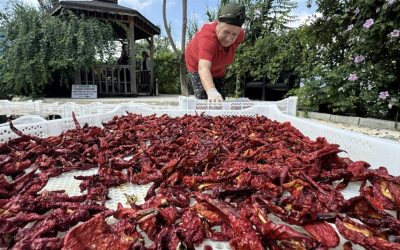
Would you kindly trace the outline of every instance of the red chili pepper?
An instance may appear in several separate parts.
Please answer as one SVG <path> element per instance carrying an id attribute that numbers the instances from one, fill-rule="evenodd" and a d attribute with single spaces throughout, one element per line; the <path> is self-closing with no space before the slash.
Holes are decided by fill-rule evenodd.
<path id="1" fill-rule="evenodd" d="M 233 249 L 325 249 L 338 246 L 338 235 L 327 223 L 335 222 L 342 236 L 353 242 L 344 244 L 344 249 L 351 249 L 352 243 L 361 245 L 368 249 L 398 249 L 400 234 L 400 221 L 385 210 L 396 210 L 400 215 L 400 178 L 389 175 L 386 168 L 371 169 L 368 163 L 340 157 L 338 153 L 342 152 L 338 145 L 330 144 L 320 136 L 314 141 L 306 137 L 288 123 L 279 123 L 263 117 L 214 117 L 202 115 L 177 117 L 159 116 L 146 116 L 128 113 L 124 116 L 115 117 L 101 128 L 86 124 L 81 126 L 73 114 L 75 127 L 49 139 L 25 135 L 10 124 L 11 129 L 21 137 L 0 145 L 0 246 L 23 248 L 30 248 L 35 245 L 54 250 L 59 249 L 65 244 L 73 250 L 95 245 L 97 249 L 146 249 L 143 235 L 136 231 L 137 224 L 154 244 L 147 249 L 185 248 L 192 249 L 206 238 L 221 241 L 229 241 Z M 130 202 L 130 208 L 124 208 L 120 204 L 115 212 L 105 207 L 110 187 L 116 187 L 129 181 L 134 184 L 152 184 L 146 195 L 144 204 L 138 205 Z M 70 197 L 62 191 L 49 192 L 43 189 L 49 179 L 68 171 L 95 168 L 99 169 L 95 175 L 74 177 L 82 181 L 79 186 L 84 195 Z M 349 200 L 344 199 L 342 192 L 350 183 L 361 180 L 360 195 Z M 311 236 L 300 233 L 288 226 L 273 223 L 268 217 L 271 213 L 290 225 L 303 226 Z M 63 242 L 55 238 L 58 232 L 67 230 L 79 222 L 85 222 L 69 231 Z M 109 226 L 103 220 L 112 215 L 121 221 Z M 35 222 L 33 229 L 23 228 L 29 222 Z M 343 215 L 357 219 L 364 224 L 357 224 Z M 35 166 L 31 172 L 25 173 L 33 162 Z M 190 207 L 190 197 L 198 201 Z M 221 233 L 215 230 L 216 225 L 221 227 Z"/>

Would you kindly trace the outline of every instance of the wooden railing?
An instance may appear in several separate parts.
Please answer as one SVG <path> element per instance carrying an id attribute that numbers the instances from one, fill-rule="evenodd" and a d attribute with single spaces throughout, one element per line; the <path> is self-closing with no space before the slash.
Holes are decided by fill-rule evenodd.
<path id="1" fill-rule="evenodd" d="M 100 65 L 95 68 L 89 71 L 90 72 L 77 71 L 75 75 L 75 84 L 96 84 L 98 89 L 98 94 L 105 95 L 125 95 L 143 93 L 147 93 L 152 94 L 153 90 L 153 84 L 150 84 L 151 78 L 150 71 L 136 71 L 136 89 L 132 89 L 133 83 L 131 80 L 130 65 Z"/>

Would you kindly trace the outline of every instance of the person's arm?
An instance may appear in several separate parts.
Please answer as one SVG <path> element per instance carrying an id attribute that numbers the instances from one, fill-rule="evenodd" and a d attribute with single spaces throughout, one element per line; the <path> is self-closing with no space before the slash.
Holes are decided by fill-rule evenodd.
<path id="1" fill-rule="evenodd" d="M 210 71 L 212 63 L 208 60 L 200 59 L 199 62 L 198 67 L 198 71 L 202 84 L 204 88 L 207 93 L 209 102 L 223 102 L 223 99 L 219 92 L 216 90 L 215 85 L 213 82 L 213 79 Z"/>
<path id="2" fill-rule="evenodd" d="M 212 63 L 210 61 L 202 59 L 199 60 L 198 69 L 198 73 L 199 73 L 202 84 L 206 92 L 210 89 L 215 87 L 211 73 L 211 71 L 210 71 Z"/>

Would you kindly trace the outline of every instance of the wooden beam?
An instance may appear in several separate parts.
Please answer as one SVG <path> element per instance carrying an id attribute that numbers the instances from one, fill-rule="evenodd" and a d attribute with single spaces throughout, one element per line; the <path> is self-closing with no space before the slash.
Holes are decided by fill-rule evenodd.
<path id="1" fill-rule="evenodd" d="M 152 29 L 148 25 L 144 23 L 145 25 L 145 27 L 141 27 L 141 26 L 135 23 L 134 22 L 134 26 L 138 28 L 142 31 L 149 35 L 149 37 L 152 36 L 152 31 L 151 33 Z M 128 21 L 122 20 L 122 19 L 117 21 L 119 21 L 123 23 L 127 23 L 128 24 L 130 23 L 129 19 L 133 17 L 128 16 Z M 97 16 L 93 18 L 100 20 L 104 20 L 106 18 L 103 18 L 103 13 L 101 13 L 101 17 L 97 17 Z M 149 31 L 150 29 L 151 31 Z"/>
<path id="2" fill-rule="evenodd" d="M 129 24 L 129 21 L 121 20 L 117 20 L 123 23 Z M 96 19 L 101 20 L 106 20 L 104 18 L 100 17 L 93 17 Z"/>
<path id="3" fill-rule="evenodd" d="M 141 30 L 148 34 L 150 37 L 153 33 L 152 32 L 153 30 L 149 25 L 142 20 L 140 19 L 136 16 L 134 17 L 136 22 L 135 21 L 135 26 L 137 27 Z"/>
<path id="4" fill-rule="evenodd" d="M 136 28 L 137 27 L 146 33 L 150 36 L 152 35 L 152 33 L 146 30 L 139 26 L 140 25 L 135 24 Z"/>
<path id="5" fill-rule="evenodd" d="M 131 92 L 135 95 L 137 95 L 136 74 L 136 66 L 135 47 L 135 39 L 134 28 L 135 24 L 134 19 L 133 17 L 129 17 L 129 21 L 130 41 L 130 49 L 131 65 L 130 69 L 131 83 Z"/>

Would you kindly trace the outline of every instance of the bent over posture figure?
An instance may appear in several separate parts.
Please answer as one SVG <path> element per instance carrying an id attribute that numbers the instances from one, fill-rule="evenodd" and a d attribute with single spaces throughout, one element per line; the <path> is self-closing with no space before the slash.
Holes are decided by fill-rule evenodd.
<path id="1" fill-rule="evenodd" d="M 188 44 L 185 55 L 186 63 L 195 94 L 197 99 L 208 99 L 209 102 L 222 102 L 225 98 L 225 82 L 226 66 L 232 64 L 234 60 L 235 49 L 244 41 L 245 36 L 244 31 L 241 27 L 246 19 L 245 8 L 242 4 L 226 4 L 221 11 L 217 21 L 203 25 L 197 32 L 193 39 Z"/>

